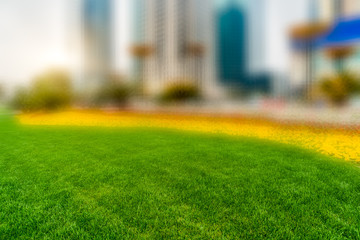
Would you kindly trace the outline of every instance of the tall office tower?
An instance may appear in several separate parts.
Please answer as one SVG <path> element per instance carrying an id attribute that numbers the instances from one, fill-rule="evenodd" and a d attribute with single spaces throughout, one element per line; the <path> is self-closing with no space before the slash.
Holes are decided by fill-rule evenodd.
<path id="1" fill-rule="evenodd" d="M 248 12 L 247 16 L 248 16 L 249 29 L 248 33 L 249 59 L 249 69 L 251 73 L 267 72 L 269 69 L 268 65 L 269 45 L 268 35 L 269 35 L 268 21 L 269 13 L 268 14 L 269 1 L 265 0 L 252 0 L 246 1 Z"/>
<path id="2" fill-rule="evenodd" d="M 320 20 L 327 21 L 331 22 L 332 21 L 340 17 L 358 15 L 360 14 L 360 0 L 317 0 L 319 3 L 319 14 Z"/>
<path id="3" fill-rule="evenodd" d="M 83 37 L 82 35 L 83 51 L 82 67 L 83 75 L 83 84 L 85 84 L 87 89 L 93 90 L 101 86 L 101 85 L 106 79 L 111 70 L 112 60 L 112 13 L 111 15 L 112 8 L 112 0 L 82 0 L 82 19 Z"/>
<path id="4" fill-rule="evenodd" d="M 360 0 L 342 0 L 344 1 L 343 10 L 344 15 L 351 16 L 357 15 L 358 17 L 360 14 Z"/>
<path id="5" fill-rule="evenodd" d="M 213 3 L 208 0 L 136 0 L 135 3 L 135 36 L 135 44 L 140 44 L 152 49 L 151 54 L 142 60 L 143 64 L 142 72 L 144 91 L 151 95 L 159 94 L 164 88 L 173 82 L 182 79 L 187 79 L 187 81 L 191 81 L 199 87 L 205 95 L 211 95 L 215 94 L 217 89 L 216 84 L 214 29 L 215 23 Z"/>
<path id="6" fill-rule="evenodd" d="M 311 22 L 315 22 L 319 21 L 319 17 L 320 13 L 319 12 L 320 3 L 319 1 L 321 0 L 317 0 L 313 1 L 313 0 L 308 3 L 307 11 L 309 12 L 306 15 L 306 20 L 310 21 Z"/>
<path id="7" fill-rule="evenodd" d="M 248 23 L 246 17 L 245 12 L 240 5 L 233 1 L 232 1 L 223 9 L 219 13 L 217 29 L 218 34 L 218 39 L 217 43 L 218 47 L 217 61 L 218 69 L 218 75 L 221 82 L 227 84 L 242 86 L 246 85 L 248 68 L 247 67 L 248 57 L 247 53 L 248 43 L 247 38 L 248 34 L 247 29 Z"/>

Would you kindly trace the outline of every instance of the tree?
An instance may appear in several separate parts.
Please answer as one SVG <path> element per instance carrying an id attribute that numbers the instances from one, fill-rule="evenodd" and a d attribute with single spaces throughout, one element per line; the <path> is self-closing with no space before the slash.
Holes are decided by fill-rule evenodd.
<path id="1" fill-rule="evenodd" d="M 195 59 L 195 63 L 194 63 L 196 70 L 195 69 L 197 81 L 200 81 L 202 78 L 202 68 L 203 64 L 202 61 L 203 57 L 205 54 L 205 48 L 203 44 L 195 42 L 194 42 L 187 44 L 186 51 L 187 55 Z"/>
<path id="2" fill-rule="evenodd" d="M 181 79 L 178 79 L 171 84 L 166 87 L 163 92 L 161 96 L 161 100 L 165 102 L 185 102 L 185 101 L 198 99 L 200 96 L 200 92 L 197 86 L 195 85 L 190 81 L 185 80 Z"/>
<path id="3" fill-rule="evenodd" d="M 13 101 L 13 105 L 17 108 L 27 111 L 42 110 L 58 110 L 67 107 L 71 105 L 73 99 L 73 95 L 71 82 L 70 77 L 65 71 L 59 70 L 53 70 L 44 73 L 36 77 L 32 83 L 29 89 L 22 88 L 17 91 L 14 97 Z"/>
<path id="4" fill-rule="evenodd" d="M 356 75 L 347 72 L 343 72 L 323 79 L 320 82 L 320 89 L 325 96 L 329 99 L 329 101 L 335 105 L 343 105 L 351 96 L 360 92 L 360 82 Z"/>
<path id="5" fill-rule="evenodd" d="M 0 85 L 0 101 L 3 100 L 5 93 L 4 89 L 2 85 Z"/>
<path id="6" fill-rule="evenodd" d="M 139 68 L 140 75 L 140 87 L 142 88 L 141 93 L 142 94 L 144 93 L 143 90 L 145 78 L 144 65 L 144 61 L 154 53 L 154 49 L 150 45 L 144 44 L 140 44 L 136 45 L 133 45 L 131 48 L 131 54 L 140 60 L 140 70 Z"/>
<path id="7" fill-rule="evenodd" d="M 118 107 L 121 107 L 127 104 L 131 94 L 131 88 L 125 82 L 123 77 L 117 74 L 110 74 L 106 80 L 98 95 L 98 102 L 101 104 L 109 104 L 114 105 Z"/>
<path id="8" fill-rule="evenodd" d="M 334 60 L 336 69 L 338 73 L 340 73 L 344 71 L 344 66 L 343 64 L 345 59 L 353 54 L 354 54 L 355 50 L 354 47 L 331 47 L 333 48 L 328 48 L 326 51 L 327 56 L 331 59 Z"/>
<path id="9" fill-rule="evenodd" d="M 314 74 L 314 65 L 313 61 L 314 57 L 314 39 L 329 30 L 329 26 L 327 23 L 313 22 L 306 24 L 297 26 L 292 29 L 290 34 L 293 41 L 302 43 L 303 47 L 302 48 L 302 53 L 304 54 L 306 66 L 305 64 L 306 77 L 305 90 L 306 100 L 310 100 L 311 96 Z"/>

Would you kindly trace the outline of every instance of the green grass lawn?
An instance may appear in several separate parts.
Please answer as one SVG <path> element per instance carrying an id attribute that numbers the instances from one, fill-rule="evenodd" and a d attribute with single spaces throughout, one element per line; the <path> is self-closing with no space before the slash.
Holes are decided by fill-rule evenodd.
<path id="1" fill-rule="evenodd" d="M 43 127 L 31 127 L 17 126 L 2 116 L 0 131 L 0 239 L 32 238 L 41 239 L 135 239 L 143 238 L 156 239 L 325 239 L 360 239 L 360 169 L 352 164 L 346 163 L 297 148 L 249 139 L 214 136 L 149 129 L 119 129 Z"/>

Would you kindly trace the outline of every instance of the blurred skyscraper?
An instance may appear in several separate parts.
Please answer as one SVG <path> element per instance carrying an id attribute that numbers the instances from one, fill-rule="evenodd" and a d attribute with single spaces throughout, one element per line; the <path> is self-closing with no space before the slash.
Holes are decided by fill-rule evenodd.
<path id="1" fill-rule="evenodd" d="M 356 15 L 360 13 L 360 0 L 315 0 L 320 3 L 319 4 L 318 11 L 319 20 L 326 21 L 332 21 L 339 17 L 343 16 L 347 16 Z"/>
<path id="2" fill-rule="evenodd" d="M 85 82 L 82 83 L 89 89 L 94 89 L 100 86 L 105 81 L 108 74 L 110 74 L 112 65 L 112 0 L 83 0 L 82 5 L 83 47 L 83 77 Z"/>
<path id="3" fill-rule="evenodd" d="M 237 0 L 230 0 L 218 11 L 217 32 L 217 68 L 219 81 L 225 85 L 231 92 L 241 90 L 241 95 L 248 95 L 255 92 L 270 92 L 270 81 L 272 80 L 266 65 L 266 59 L 268 52 L 268 45 L 266 38 L 267 29 L 266 26 L 266 20 L 265 3 L 261 1 L 252 2 L 256 0 L 249 1 Z"/>
<path id="4" fill-rule="evenodd" d="M 147 50 L 146 56 L 137 56 L 142 64 L 143 68 L 137 68 L 141 73 L 144 90 L 151 95 L 159 94 L 165 87 L 175 81 L 184 80 L 190 81 L 198 86 L 205 95 L 210 95 L 215 94 L 216 90 L 215 47 L 215 34 L 214 36 L 215 16 L 214 7 L 212 1 L 206 0 L 134 0 L 135 8 L 135 34 L 134 45 L 141 46 L 142 51 Z"/>
<path id="5" fill-rule="evenodd" d="M 247 75 L 248 69 L 247 70 L 248 54 L 247 56 L 248 41 L 247 43 L 248 33 L 247 29 L 248 25 L 245 12 L 240 5 L 233 1 L 232 1 L 223 9 L 219 13 L 217 29 L 218 37 L 217 46 L 218 44 L 218 75 L 221 82 L 226 84 L 237 85 L 245 85 L 247 80 Z"/>

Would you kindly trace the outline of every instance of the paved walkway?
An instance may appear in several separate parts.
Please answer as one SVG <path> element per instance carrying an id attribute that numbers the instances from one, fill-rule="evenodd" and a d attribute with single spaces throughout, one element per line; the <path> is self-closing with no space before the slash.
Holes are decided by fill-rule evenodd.
<path id="1" fill-rule="evenodd" d="M 226 115 L 231 116 L 240 116 L 244 117 L 265 119 L 285 123 L 302 124 L 322 126 L 330 126 L 343 128 L 358 129 L 360 128 L 360 107 L 335 108 L 323 107 L 309 107 L 299 104 L 286 104 L 282 102 L 271 101 L 273 102 L 258 102 L 251 104 L 239 104 L 239 102 L 215 102 L 207 104 L 199 105 L 178 106 L 174 105 L 170 106 L 160 106 L 150 103 L 136 104 L 132 107 L 134 111 L 153 112 L 159 112 L 172 113 L 218 115 L 222 116 Z"/>

